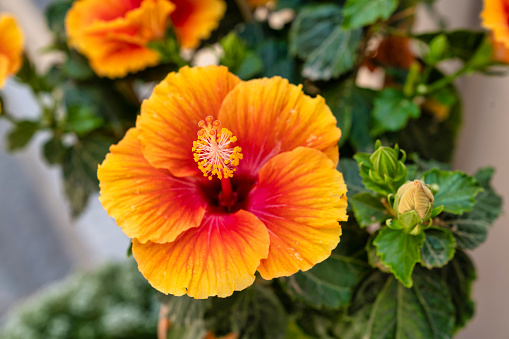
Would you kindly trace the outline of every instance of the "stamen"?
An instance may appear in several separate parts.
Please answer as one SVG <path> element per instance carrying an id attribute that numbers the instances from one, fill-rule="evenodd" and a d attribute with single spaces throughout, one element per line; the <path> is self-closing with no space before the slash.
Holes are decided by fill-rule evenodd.
<path id="1" fill-rule="evenodd" d="M 198 126 L 202 129 L 197 132 L 198 140 L 194 141 L 192 149 L 194 155 L 194 159 L 198 164 L 199 168 L 210 181 L 215 174 L 220 179 L 233 177 L 233 173 L 235 172 L 240 160 L 244 157 L 241 152 L 241 148 L 237 146 L 233 147 L 231 144 L 237 141 L 237 139 L 232 132 L 225 128 L 219 129 L 221 122 L 218 120 L 214 120 L 212 116 L 207 116 L 205 120 L 199 121 Z"/>

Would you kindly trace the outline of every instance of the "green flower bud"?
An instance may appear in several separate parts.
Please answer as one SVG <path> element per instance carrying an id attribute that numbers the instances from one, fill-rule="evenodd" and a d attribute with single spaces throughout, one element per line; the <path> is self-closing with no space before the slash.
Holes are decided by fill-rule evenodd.
<path id="1" fill-rule="evenodd" d="M 386 177 L 392 178 L 395 174 L 398 168 L 398 163 L 399 149 L 395 149 L 388 147 L 383 146 L 379 146 L 374 153 L 370 156 L 370 160 L 376 173 L 379 175 L 382 180 Z"/>
<path id="2" fill-rule="evenodd" d="M 426 185 L 425 183 L 419 180 L 414 180 L 406 183 L 399 188 L 397 192 L 394 207 L 395 211 L 400 215 L 410 211 L 415 211 L 422 220 L 428 219 L 433 207 L 434 197 L 430 189 Z"/>

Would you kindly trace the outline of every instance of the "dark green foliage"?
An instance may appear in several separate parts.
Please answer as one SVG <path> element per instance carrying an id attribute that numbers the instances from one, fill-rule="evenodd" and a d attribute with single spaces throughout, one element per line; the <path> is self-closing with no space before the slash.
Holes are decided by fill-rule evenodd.
<path id="1" fill-rule="evenodd" d="M 287 293 L 292 297 L 301 300 L 315 308 L 327 308 L 338 309 L 339 307 L 348 305 L 350 301 L 353 289 L 358 283 L 369 267 L 364 247 L 366 241 L 369 233 L 359 230 L 355 224 L 346 224 L 343 228 L 340 245 L 332 252 L 330 257 L 323 262 L 316 265 L 308 271 L 304 272 L 300 272 L 290 277 L 279 279 Z"/>

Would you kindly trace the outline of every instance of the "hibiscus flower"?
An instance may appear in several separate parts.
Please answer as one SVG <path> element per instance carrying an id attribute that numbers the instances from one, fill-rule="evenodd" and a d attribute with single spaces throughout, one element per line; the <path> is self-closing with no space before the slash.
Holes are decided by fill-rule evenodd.
<path id="1" fill-rule="evenodd" d="M 0 88 L 4 86 L 6 78 L 18 72 L 22 64 L 23 46 L 23 34 L 14 17 L 5 13 L 0 15 Z"/>
<path id="2" fill-rule="evenodd" d="M 148 48 L 148 43 L 157 40 L 163 40 L 168 26 L 172 25 L 180 45 L 187 48 L 194 48 L 216 28 L 225 11 L 226 6 L 223 0 L 77 0 L 69 11 L 66 18 L 66 27 L 70 45 L 86 56 L 90 61 L 91 66 L 98 75 L 113 78 L 125 76 L 128 72 L 135 72 L 158 64 L 160 57 L 156 51 Z"/>
<path id="3" fill-rule="evenodd" d="M 338 221 L 346 220 L 346 187 L 341 173 L 337 171 L 339 130 L 336 126 L 336 120 L 322 97 L 310 98 L 300 88 L 279 77 L 242 81 L 221 65 L 201 68 L 183 68 L 177 73 L 170 73 L 154 90 L 150 98 L 143 103 L 137 123 L 118 144 L 112 147 L 98 171 L 101 203 L 127 235 L 133 239 L 133 255 L 141 272 L 153 287 L 162 292 L 179 296 L 185 294 L 195 298 L 214 296 L 226 297 L 251 285 L 257 270 L 264 279 L 291 275 L 301 270 L 305 271 L 327 258 L 338 243 L 342 231 Z"/>

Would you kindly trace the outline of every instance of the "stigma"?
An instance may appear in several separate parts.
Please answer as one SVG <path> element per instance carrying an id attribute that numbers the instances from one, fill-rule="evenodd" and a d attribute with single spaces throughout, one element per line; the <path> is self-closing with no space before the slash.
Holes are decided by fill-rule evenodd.
<path id="1" fill-rule="evenodd" d="M 207 116 L 204 122 L 202 119 L 198 124 L 201 129 L 197 132 L 198 140 L 194 141 L 192 149 L 195 162 L 197 162 L 199 168 L 203 173 L 210 181 L 214 175 L 220 179 L 232 178 L 242 156 L 240 147 L 231 145 L 237 141 L 237 139 L 232 132 L 225 128 L 220 129 L 221 123 L 219 120 L 214 120 L 212 116 Z"/>

